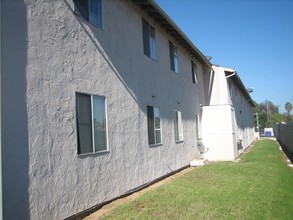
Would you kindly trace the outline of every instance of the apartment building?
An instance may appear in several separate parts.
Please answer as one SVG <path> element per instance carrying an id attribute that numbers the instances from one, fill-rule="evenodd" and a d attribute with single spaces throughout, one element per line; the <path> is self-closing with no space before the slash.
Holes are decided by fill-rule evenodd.
<path id="1" fill-rule="evenodd" d="M 200 158 L 200 153 L 197 147 L 200 115 L 200 106 L 207 106 L 210 98 L 207 91 L 211 75 L 211 64 L 206 58 L 153 0 L 62 0 L 58 1 L 4 0 L 1 6 L 2 29 L 1 34 L 2 45 L 1 65 L 2 159 L 3 213 L 5 219 L 63 219 L 120 196 L 163 176 L 188 166 L 191 160 Z"/>

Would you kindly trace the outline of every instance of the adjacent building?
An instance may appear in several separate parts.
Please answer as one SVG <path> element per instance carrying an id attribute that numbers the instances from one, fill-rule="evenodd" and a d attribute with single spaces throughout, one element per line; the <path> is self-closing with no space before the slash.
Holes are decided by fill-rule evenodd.
<path id="1" fill-rule="evenodd" d="M 252 107 L 254 107 L 254 103 L 236 71 L 234 69 L 222 67 L 217 65 L 213 65 L 213 71 L 209 85 L 209 104 L 202 107 L 202 142 L 206 149 L 208 149 L 204 155 L 205 159 L 212 160 L 233 160 L 239 156 L 254 140 L 254 124 Z"/>
<path id="2" fill-rule="evenodd" d="M 209 147 L 208 158 L 213 151 L 208 129 L 211 124 L 207 116 L 224 114 L 231 115 L 228 123 L 235 126 L 235 142 L 240 141 L 243 150 L 250 143 L 250 116 L 251 108 L 250 98 L 237 75 L 225 80 L 233 87 L 231 91 L 238 91 L 237 102 L 234 92 L 229 96 L 227 87 L 225 103 L 216 99 L 218 90 L 211 83 L 216 84 L 217 70 L 213 71 L 211 63 L 158 6 L 153 0 L 68 0 L 58 1 L 38 0 L 3 0 L 1 7 L 1 44 L 2 48 L 1 61 L 2 164 L 3 206 L 4 219 L 63 219 L 129 192 L 152 181 L 189 165 L 190 161 L 201 158 L 198 143 L 202 142 Z M 219 112 L 222 103 L 227 105 L 226 110 Z M 230 73 L 224 73 L 227 79 Z"/>

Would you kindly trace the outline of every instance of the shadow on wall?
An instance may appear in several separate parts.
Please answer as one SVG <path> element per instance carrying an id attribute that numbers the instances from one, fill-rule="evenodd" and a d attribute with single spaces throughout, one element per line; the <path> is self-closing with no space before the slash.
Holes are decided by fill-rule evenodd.
<path id="1" fill-rule="evenodd" d="M 76 15 L 77 20 L 93 44 L 103 57 L 122 84 L 136 102 L 141 111 L 146 112 L 146 105 L 163 106 L 169 105 L 171 110 L 180 105 L 184 108 L 183 106 L 195 106 L 197 102 L 196 98 L 191 99 L 191 97 L 182 95 L 182 88 L 185 89 L 185 93 L 189 95 L 192 88 L 192 83 L 186 86 L 181 80 L 182 85 L 177 86 L 179 81 L 172 78 L 180 79 L 175 73 L 169 74 L 171 71 L 169 65 L 169 53 L 166 54 L 167 58 L 161 59 L 157 62 L 147 57 L 143 53 L 142 30 L 137 29 L 136 22 L 138 18 L 136 14 L 128 13 L 127 8 L 122 5 L 129 2 L 118 1 L 117 8 L 112 11 L 119 10 L 123 12 L 118 15 L 124 13 L 128 15 L 123 17 L 114 16 L 111 21 L 107 20 L 107 27 L 103 30 L 86 23 L 80 15 Z M 193 114 L 182 114 L 186 120 L 195 120 Z M 65 2 L 71 11 L 76 14 L 73 7 L 65 0 Z M 114 34 L 108 35 L 114 31 L 120 34 L 118 39 Z M 158 45 L 161 43 L 158 36 L 157 51 L 159 52 Z M 168 40 L 164 41 L 168 47 Z M 167 117 L 163 113 L 161 117 Z M 124 22 L 119 22 L 122 18 Z M 141 19 L 137 22 L 141 24 Z M 123 23 L 128 24 L 123 26 Z M 171 79 L 166 81 L 166 78 Z M 190 103 L 190 100 L 195 103 Z M 118 48 L 125 48 L 123 50 Z"/>
<path id="2" fill-rule="evenodd" d="M 2 20 L 1 27 L 1 41 L 2 52 L 1 56 L 2 66 L 2 78 L 1 82 L 2 96 L 2 101 L 1 105 L 2 111 L 2 155 L 3 207 L 3 219 L 30 219 L 29 208 L 29 197 L 28 193 L 29 181 L 29 172 L 28 168 L 29 160 L 28 137 L 28 121 L 27 114 L 26 93 L 27 89 L 26 80 L 27 54 L 27 20 L 26 7 L 23 0 L 2 0 L 1 11 Z"/>
<path id="3" fill-rule="evenodd" d="M 207 105 L 210 105 L 212 92 L 214 83 L 215 73 L 213 70 L 208 70 L 210 69 L 205 68 L 204 72 L 207 74 L 203 74 L 204 81 L 204 85 L 207 85 L 204 88 L 205 100 Z"/>

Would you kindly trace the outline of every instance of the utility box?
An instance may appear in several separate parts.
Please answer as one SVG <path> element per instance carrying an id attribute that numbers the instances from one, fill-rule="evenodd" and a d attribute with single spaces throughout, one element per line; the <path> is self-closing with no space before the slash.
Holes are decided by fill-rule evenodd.
<path id="1" fill-rule="evenodd" d="M 265 136 L 270 137 L 274 136 L 273 128 L 265 128 L 264 131 Z"/>
<path id="2" fill-rule="evenodd" d="M 272 136 L 272 132 L 270 131 L 266 131 L 265 134 L 265 136 L 270 137 Z"/>

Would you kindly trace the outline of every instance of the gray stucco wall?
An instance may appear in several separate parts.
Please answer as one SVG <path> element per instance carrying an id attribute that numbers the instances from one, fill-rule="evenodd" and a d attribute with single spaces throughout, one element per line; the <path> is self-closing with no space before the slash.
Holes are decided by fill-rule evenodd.
<path id="1" fill-rule="evenodd" d="M 3 179 L 4 219 L 63 219 L 83 210 L 120 195 L 136 187 L 189 164 L 191 160 L 200 157 L 196 147 L 195 115 L 199 113 L 199 103 L 204 102 L 203 87 L 203 67 L 198 63 L 199 86 L 192 83 L 190 61 L 189 55 L 178 45 L 180 68 L 180 75 L 170 71 L 168 40 L 173 40 L 148 17 L 144 16 L 156 29 L 158 60 L 154 61 L 143 54 L 142 42 L 141 11 L 129 1 L 104 0 L 104 30 L 95 27 L 73 13 L 73 3 L 69 0 L 59 1 L 3 0 L 1 13 L 2 19 L 2 62 L 2 113 L 3 169 Z M 109 147 L 110 153 L 77 156 L 76 110 L 75 92 L 83 92 L 106 97 L 107 104 Z M 149 147 L 148 143 L 146 109 L 147 104 L 160 107 L 163 144 L 156 147 Z M 184 142 L 175 143 L 173 110 L 181 110 L 184 130 Z"/>
<path id="2" fill-rule="evenodd" d="M 254 132 L 255 134 L 254 127 L 254 123 L 253 108 L 250 103 L 240 90 L 231 80 L 232 89 L 233 89 L 231 101 L 233 106 L 235 110 L 235 115 L 238 129 L 237 134 L 238 139 L 240 140 L 237 145 L 238 150 L 238 154 L 242 153 L 255 139 Z"/>

